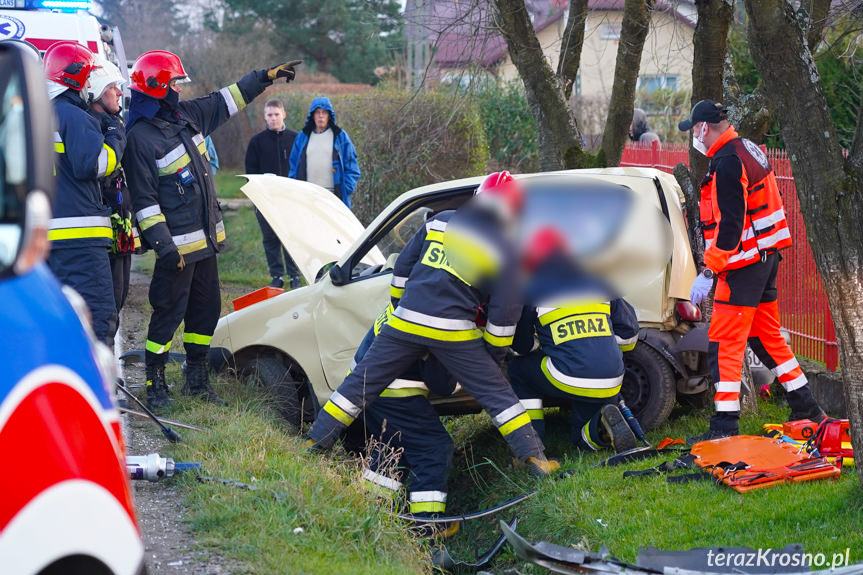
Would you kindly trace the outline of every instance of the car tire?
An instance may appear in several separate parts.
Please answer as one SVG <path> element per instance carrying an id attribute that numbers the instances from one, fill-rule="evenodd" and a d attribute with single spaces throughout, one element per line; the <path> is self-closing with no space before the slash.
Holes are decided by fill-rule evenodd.
<path id="1" fill-rule="evenodd" d="M 299 398 L 299 393 L 301 382 L 296 381 L 287 367 L 274 357 L 257 357 L 243 364 L 239 371 L 241 380 L 247 384 L 263 387 L 269 392 L 280 416 L 293 432 L 299 432 L 303 418 L 303 413 Z"/>
<path id="2" fill-rule="evenodd" d="M 654 429 L 666 421 L 674 405 L 676 397 L 675 378 L 670 365 L 659 353 L 643 342 L 639 342 L 632 350 L 623 354 L 625 368 L 624 379 L 620 394 L 645 431 Z"/>

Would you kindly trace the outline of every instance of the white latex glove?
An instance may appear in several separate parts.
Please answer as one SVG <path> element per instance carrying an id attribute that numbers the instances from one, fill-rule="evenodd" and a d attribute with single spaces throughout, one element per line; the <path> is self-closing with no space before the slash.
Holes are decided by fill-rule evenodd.
<path id="1" fill-rule="evenodd" d="M 706 297 L 710 291 L 713 285 L 713 278 L 708 278 L 701 274 L 699 274 L 693 282 L 690 293 L 690 300 L 695 305 L 699 305 Z"/>

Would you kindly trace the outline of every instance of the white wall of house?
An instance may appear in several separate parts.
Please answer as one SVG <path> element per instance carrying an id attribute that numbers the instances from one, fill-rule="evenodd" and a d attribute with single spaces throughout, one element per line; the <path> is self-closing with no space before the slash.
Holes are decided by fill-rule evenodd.
<path id="1" fill-rule="evenodd" d="M 673 89 L 688 89 L 691 85 L 693 28 L 664 11 L 653 14 L 650 30 L 645 43 L 639 74 L 641 82 L 648 91 L 660 86 Z M 620 30 L 623 13 L 619 11 L 589 11 L 576 91 L 578 96 L 588 98 L 598 97 L 606 100 L 610 97 L 613 84 Z M 565 22 L 561 19 L 540 32 L 537 37 L 552 68 L 556 69 Z M 508 54 L 497 70 L 499 77 L 505 80 L 518 79 L 518 73 Z"/>

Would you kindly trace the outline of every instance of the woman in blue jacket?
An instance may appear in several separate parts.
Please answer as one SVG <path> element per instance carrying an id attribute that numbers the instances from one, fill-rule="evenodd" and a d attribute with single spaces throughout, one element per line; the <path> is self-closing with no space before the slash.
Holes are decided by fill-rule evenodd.
<path id="1" fill-rule="evenodd" d="M 304 128 L 295 138 L 291 153 L 289 177 L 310 182 L 330 190 L 351 208 L 351 196 L 355 189 L 360 173 L 356 150 L 348 134 L 336 125 L 335 114 L 330 100 L 325 97 L 318 97 L 312 101 Z"/>

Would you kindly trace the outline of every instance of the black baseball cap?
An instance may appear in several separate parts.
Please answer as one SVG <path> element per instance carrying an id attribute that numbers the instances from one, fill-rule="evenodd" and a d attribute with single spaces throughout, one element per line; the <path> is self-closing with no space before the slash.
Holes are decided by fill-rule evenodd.
<path id="1" fill-rule="evenodd" d="M 693 107 L 689 118 L 679 123 L 678 127 L 680 131 L 688 131 L 696 124 L 700 122 L 717 123 L 722 120 L 726 119 L 727 108 L 722 104 L 710 99 L 705 99 L 700 101 Z"/>

